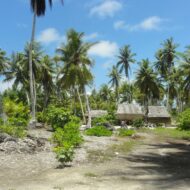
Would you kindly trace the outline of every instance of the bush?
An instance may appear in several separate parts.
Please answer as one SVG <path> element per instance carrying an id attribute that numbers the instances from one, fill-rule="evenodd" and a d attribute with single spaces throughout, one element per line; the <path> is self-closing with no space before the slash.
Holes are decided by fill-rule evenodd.
<path id="1" fill-rule="evenodd" d="M 71 121 L 75 121 L 73 122 L 78 123 L 80 122 L 80 119 L 78 117 L 72 116 L 74 115 L 70 112 L 72 111 L 66 110 L 68 109 L 53 106 L 49 106 L 47 110 L 45 112 L 46 118 L 44 119 L 48 122 L 47 123 L 51 125 L 53 129 L 62 128 L 63 128 L 65 124 Z"/>
<path id="2" fill-rule="evenodd" d="M 134 130 L 123 129 L 119 129 L 119 134 L 117 134 L 121 137 L 131 136 L 136 133 L 135 132 Z"/>
<path id="3" fill-rule="evenodd" d="M 22 102 L 18 103 L 16 103 L 13 101 L 7 98 L 6 97 L 3 101 L 3 110 L 7 117 L 8 117 L 7 122 L 8 125 L 10 125 L 26 127 L 28 123 L 30 116 L 29 112 L 29 108 L 25 106 L 24 106 Z"/>
<path id="4" fill-rule="evenodd" d="M 59 162 L 61 162 L 62 165 L 65 165 L 65 163 L 70 162 L 73 160 L 74 155 L 74 151 L 73 147 L 65 143 L 63 147 L 61 147 L 55 148 L 55 151 L 57 155 L 56 158 L 57 158 Z"/>
<path id="5" fill-rule="evenodd" d="M 53 136 L 54 142 L 56 142 L 58 146 L 62 147 L 66 144 L 65 143 L 71 146 L 76 147 L 80 145 L 83 141 L 82 137 L 79 130 L 79 124 L 78 124 L 74 122 L 70 122 L 68 123 L 63 127 L 65 128 L 57 128 L 56 131 L 55 131 Z"/>
<path id="6" fill-rule="evenodd" d="M 22 138 L 26 136 L 26 132 L 24 127 L 13 126 L 9 125 L 1 125 L 0 128 L 0 133 L 6 133 L 10 135 L 11 136 L 19 138 Z"/>
<path id="7" fill-rule="evenodd" d="M 178 127 L 183 130 L 190 130 L 190 109 L 187 109 L 180 114 L 179 115 L 177 121 L 178 119 Z"/>
<path id="8" fill-rule="evenodd" d="M 79 127 L 80 127 L 79 123 L 75 121 L 75 122 L 73 121 L 68 123 L 63 127 L 65 128 L 57 128 L 53 136 L 53 140 L 57 145 L 56 149 L 55 147 L 55 153 L 56 151 L 58 161 L 59 161 L 63 164 L 65 164 L 67 162 L 68 162 L 72 161 L 74 154 L 74 148 L 79 146 L 83 141 L 83 139 L 80 133 Z"/>
<path id="9" fill-rule="evenodd" d="M 86 135 L 91 136 L 99 136 L 97 137 L 104 136 L 111 136 L 112 135 L 112 131 L 111 131 L 107 129 L 103 126 L 97 126 L 86 130 Z"/>
<path id="10" fill-rule="evenodd" d="M 132 126 L 138 128 L 145 126 L 144 125 L 144 121 L 141 119 L 136 119 L 135 121 L 134 119 Z"/>

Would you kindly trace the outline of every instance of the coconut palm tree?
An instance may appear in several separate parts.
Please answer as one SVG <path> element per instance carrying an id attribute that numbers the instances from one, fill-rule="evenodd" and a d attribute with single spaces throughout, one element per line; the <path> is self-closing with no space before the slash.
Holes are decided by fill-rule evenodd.
<path id="1" fill-rule="evenodd" d="M 117 103 L 119 100 L 119 87 L 121 79 L 121 75 L 116 66 L 114 65 L 110 71 L 109 71 L 108 76 L 110 79 L 109 84 L 111 84 L 111 88 L 112 86 L 115 90 L 116 100 Z"/>
<path id="2" fill-rule="evenodd" d="M 139 88 L 140 92 L 144 95 L 144 103 L 145 113 L 145 117 L 146 123 L 148 120 L 148 114 L 149 112 L 148 105 L 150 98 L 159 99 L 160 95 L 160 92 L 161 84 L 156 74 L 150 66 L 150 62 L 147 58 L 146 60 L 142 60 L 140 63 L 140 69 L 138 70 L 135 85 Z"/>
<path id="3" fill-rule="evenodd" d="M 100 98 L 104 101 L 108 102 L 110 99 L 111 91 L 108 85 L 107 84 L 103 84 L 100 88 L 99 92 Z"/>
<path id="4" fill-rule="evenodd" d="M 134 85 L 126 82 L 125 82 L 123 84 L 122 82 L 120 89 L 119 89 L 121 96 L 121 102 L 125 102 L 132 103 L 134 94 Z"/>
<path id="5" fill-rule="evenodd" d="M 35 122 L 32 124 L 35 124 L 36 119 L 35 114 L 36 110 L 35 109 L 36 100 L 35 95 L 35 91 L 34 87 L 35 87 L 34 81 L 34 77 L 32 67 L 32 59 L 33 61 L 32 54 L 34 41 L 35 37 L 36 19 L 38 17 L 45 15 L 47 2 L 45 1 L 47 0 L 30 0 L 30 3 L 33 14 L 32 32 L 30 45 L 29 58 L 29 68 L 30 86 L 30 90 L 31 104 L 32 122 Z M 50 7 L 52 7 L 52 0 L 48 0 Z M 61 0 L 62 2 L 64 1 L 62 0 Z"/>
<path id="6" fill-rule="evenodd" d="M 169 111 L 170 107 L 169 109 L 170 106 L 170 86 L 171 84 L 170 77 L 172 74 L 173 68 L 175 64 L 175 59 L 177 58 L 176 49 L 178 46 L 178 45 L 174 43 L 173 38 L 169 38 L 161 44 L 164 47 L 158 51 L 156 55 L 157 61 L 155 65 L 155 67 L 167 84 L 166 91 L 167 89 L 167 107 Z"/>
<path id="7" fill-rule="evenodd" d="M 44 108 L 46 108 L 47 107 L 51 92 L 52 94 L 53 92 L 54 86 L 53 79 L 54 69 L 53 64 L 53 60 L 47 55 L 45 56 L 41 59 L 40 72 L 40 76 L 44 92 L 45 96 L 44 97 Z"/>
<path id="8" fill-rule="evenodd" d="M 1 49 L 0 50 L 0 74 L 1 76 L 6 69 L 7 69 L 8 65 L 8 58 L 6 56 L 6 52 Z"/>
<path id="9" fill-rule="evenodd" d="M 95 44 L 91 43 L 88 43 L 83 41 L 84 35 L 84 33 L 79 33 L 72 29 L 68 31 L 67 36 L 67 43 L 62 45 L 61 47 L 57 49 L 57 52 L 61 54 L 61 59 L 64 63 L 63 67 L 61 71 L 62 76 L 60 80 L 63 87 L 68 88 L 66 89 L 71 88 L 74 92 L 78 94 L 79 102 L 80 100 L 81 110 L 83 115 L 83 119 L 85 120 L 82 102 L 80 96 L 80 91 L 84 92 L 85 96 L 88 113 L 88 126 L 91 127 L 90 105 L 89 104 L 88 98 L 86 92 L 85 86 L 90 84 L 90 83 L 93 79 L 93 77 L 90 71 L 90 68 L 93 64 L 92 60 L 88 57 L 88 50 Z"/>
<path id="10" fill-rule="evenodd" d="M 124 72 L 126 77 L 129 79 L 129 76 L 130 64 L 136 63 L 135 62 L 134 56 L 137 54 L 131 52 L 130 45 L 127 45 L 122 48 L 120 50 L 118 58 L 119 59 L 117 63 L 117 67 L 121 67 L 120 68 L 119 72 L 122 73 Z"/>

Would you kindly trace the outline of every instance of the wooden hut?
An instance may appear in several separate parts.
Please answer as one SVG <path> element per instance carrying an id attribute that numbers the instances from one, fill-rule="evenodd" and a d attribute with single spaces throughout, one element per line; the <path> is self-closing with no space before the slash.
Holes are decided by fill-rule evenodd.
<path id="1" fill-rule="evenodd" d="M 119 120 L 122 121 L 132 121 L 138 119 L 142 119 L 144 116 L 141 108 L 138 104 L 134 104 L 122 103 L 123 104 L 119 104 L 118 107 L 116 115 Z"/>
<path id="2" fill-rule="evenodd" d="M 171 124 L 171 117 L 165 106 L 149 106 L 148 121 L 148 122 L 153 123 L 158 123 Z"/>

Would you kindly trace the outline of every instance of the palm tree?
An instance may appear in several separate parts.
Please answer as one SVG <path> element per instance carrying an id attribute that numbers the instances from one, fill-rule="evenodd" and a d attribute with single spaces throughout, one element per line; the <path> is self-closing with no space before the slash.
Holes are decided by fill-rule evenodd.
<path id="1" fill-rule="evenodd" d="M 170 86 L 171 84 L 170 77 L 172 74 L 173 68 L 175 64 L 175 60 L 177 57 L 176 53 L 176 49 L 178 46 L 178 45 L 174 43 L 173 38 L 169 38 L 161 44 L 164 47 L 158 51 L 156 55 L 157 61 L 155 65 L 155 67 L 158 71 L 162 77 L 167 83 L 167 107 L 169 111 L 170 103 L 169 105 L 170 97 Z"/>
<path id="2" fill-rule="evenodd" d="M 119 60 L 117 64 L 117 67 L 120 67 L 120 71 L 118 72 L 122 73 L 123 71 L 125 72 L 125 76 L 129 79 L 129 76 L 130 64 L 135 63 L 135 61 L 134 57 L 136 54 L 131 52 L 130 45 L 127 45 L 122 48 L 120 50 L 118 58 Z"/>
<path id="3" fill-rule="evenodd" d="M 6 56 L 6 52 L 1 49 L 0 50 L 0 74 L 1 76 L 6 69 L 7 69 L 8 65 L 8 64 L 7 61 L 8 63 L 8 58 Z"/>
<path id="4" fill-rule="evenodd" d="M 119 100 L 119 88 L 121 77 L 121 75 L 116 66 L 113 66 L 109 73 L 108 72 L 108 76 L 110 79 L 109 84 L 111 84 L 111 87 L 115 88 L 116 102 L 120 101 Z"/>
<path id="5" fill-rule="evenodd" d="M 92 60 L 88 57 L 88 50 L 92 47 L 93 43 L 88 43 L 83 41 L 84 35 L 84 33 L 79 33 L 72 29 L 68 31 L 67 36 L 67 43 L 62 45 L 61 47 L 56 50 L 61 54 L 61 59 L 64 63 L 61 73 L 62 73 L 62 76 L 60 80 L 62 84 L 62 86 L 68 89 L 71 88 L 74 92 L 78 94 L 79 102 L 80 100 L 81 109 L 83 116 L 84 121 L 85 119 L 82 102 L 80 96 L 80 91 L 84 92 L 85 96 L 88 113 L 88 122 L 87 127 L 91 127 L 90 107 L 86 91 L 85 86 L 90 84 L 90 83 L 93 79 L 93 77 L 89 69 L 93 64 Z"/>
<path id="6" fill-rule="evenodd" d="M 40 76 L 43 87 L 44 93 L 45 94 L 44 99 L 44 108 L 46 108 L 47 107 L 51 92 L 52 94 L 53 92 L 54 87 L 53 80 L 54 69 L 53 66 L 53 62 L 47 54 L 46 56 L 45 56 L 41 59 L 40 72 Z"/>
<path id="7" fill-rule="evenodd" d="M 133 99 L 134 91 L 134 85 L 126 82 L 122 83 L 122 84 L 120 88 L 121 100 L 121 102 L 125 102 L 132 103 Z"/>
<path id="8" fill-rule="evenodd" d="M 34 81 L 34 77 L 32 67 L 32 54 L 34 41 L 35 35 L 36 22 L 36 18 L 41 16 L 45 15 L 46 9 L 46 4 L 47 6 L 46 0 L 30 0 L 31 7 L 33 14 L 32 32 L 30 45 L 29 58 L 29 70 L 30 84 L 30 88 L 31 104 L 32 122 L 35 122 L 33 123 L 34 125 L 36 120 L 35 113 L 36 112 L 35 105 L 35 92 L 34 85 L 35 87 Z M 49 2 L 50 7 L 52 7 L 52 0 L 48 0 Z M 62 0 L 60 1 L 64 2 Z"/>
<path id="9" fill-rule="evenodd" d="M 108 85 L 107 84 L 103 84 L 100 88 L 99 92 L 100 98 L 104 101 L 108 102 L 110 99 L 111 91 Z"/>
<path id="10" fill-rule="evenodd" d="M 148 120 L 148 114 L 149 112 L 148 105 L 150 98 L 152 98 L 159 99 L 160 95 L 160 89 L 161 85 L 159 79 L 158 79 L 156 74 L 150 66 L 150 63 L 148 59 L 144 60 L 142 60 L 140 64 L 140 68 L 138 72 L 137 73 L 136 81 L 135 85 L 139 88 L 140 92 L 144 95 L 144 101 L 145 113 L 145 117 L 146 123 Z"/>

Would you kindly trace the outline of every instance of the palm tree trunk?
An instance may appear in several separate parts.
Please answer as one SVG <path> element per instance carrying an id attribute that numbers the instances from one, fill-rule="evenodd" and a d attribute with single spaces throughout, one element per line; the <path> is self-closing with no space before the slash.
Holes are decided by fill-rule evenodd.
<path id="1" fill-rule="evenodd" d="M 167 96 L 167 102 L 166 106 L 168 111 L 170 111 L 169 98 L 170 91 L 169 90 L 170 86 L 168 82 Z"/>
<path id="2" fill-rule="evenodd" d="M 31 122 L 32 126 L 32 128 L 35 124 L 36 119 L 35 114 L 35 99 L 34 95 L 35 97 L 34 93 L 33 74 L 32 59 L 32 53 L 34 40 L 35 34 L 36 18 L 37 14 L 36 16 L 36 11 L 34 11 L 33 21 L 32 28 L 32 32 L 30 45 L 29 56 L 29 69 L 30 85 L 30 94 L 31 102 L 30 100 L 31 106 L 31 111 L 32 121 L 31 119 L 32 123 Z"/>
<path id="3" fill-rule="evenodd" d="M 149 111 L 148 102 L 148 98 L 146 96 L 144 101 L 145 107 L 145 122 L 148 123 L 148 117 Z"/>
<path id="4" fill-rule="evenodd" d="M 79 92 L 79 88 L 77 85 L 76 91 L 77 89 L 77 93 L 79 100 L 81 108 L 82 115 L 84 124 L 86 124 L 86 120 L 84 111 L 82 102 L 81 97 Z"/>
<path id="5" fill-rule="evenodd" d="M 84 91 L 85 95 L 86 103 L 88 113 L 88 117 L 87 128 L 91 128 L 91 112 L 90 108 L 89 101 L 86 91 L 86 89 L 84 86 Z"/>
<path id="6" fill-rule="evenodd" d="M 29 107 L 30 105 L 30 100 L 29 95 L 27 90 L 26 92 L 26 97 L 28 105 Z"/>

